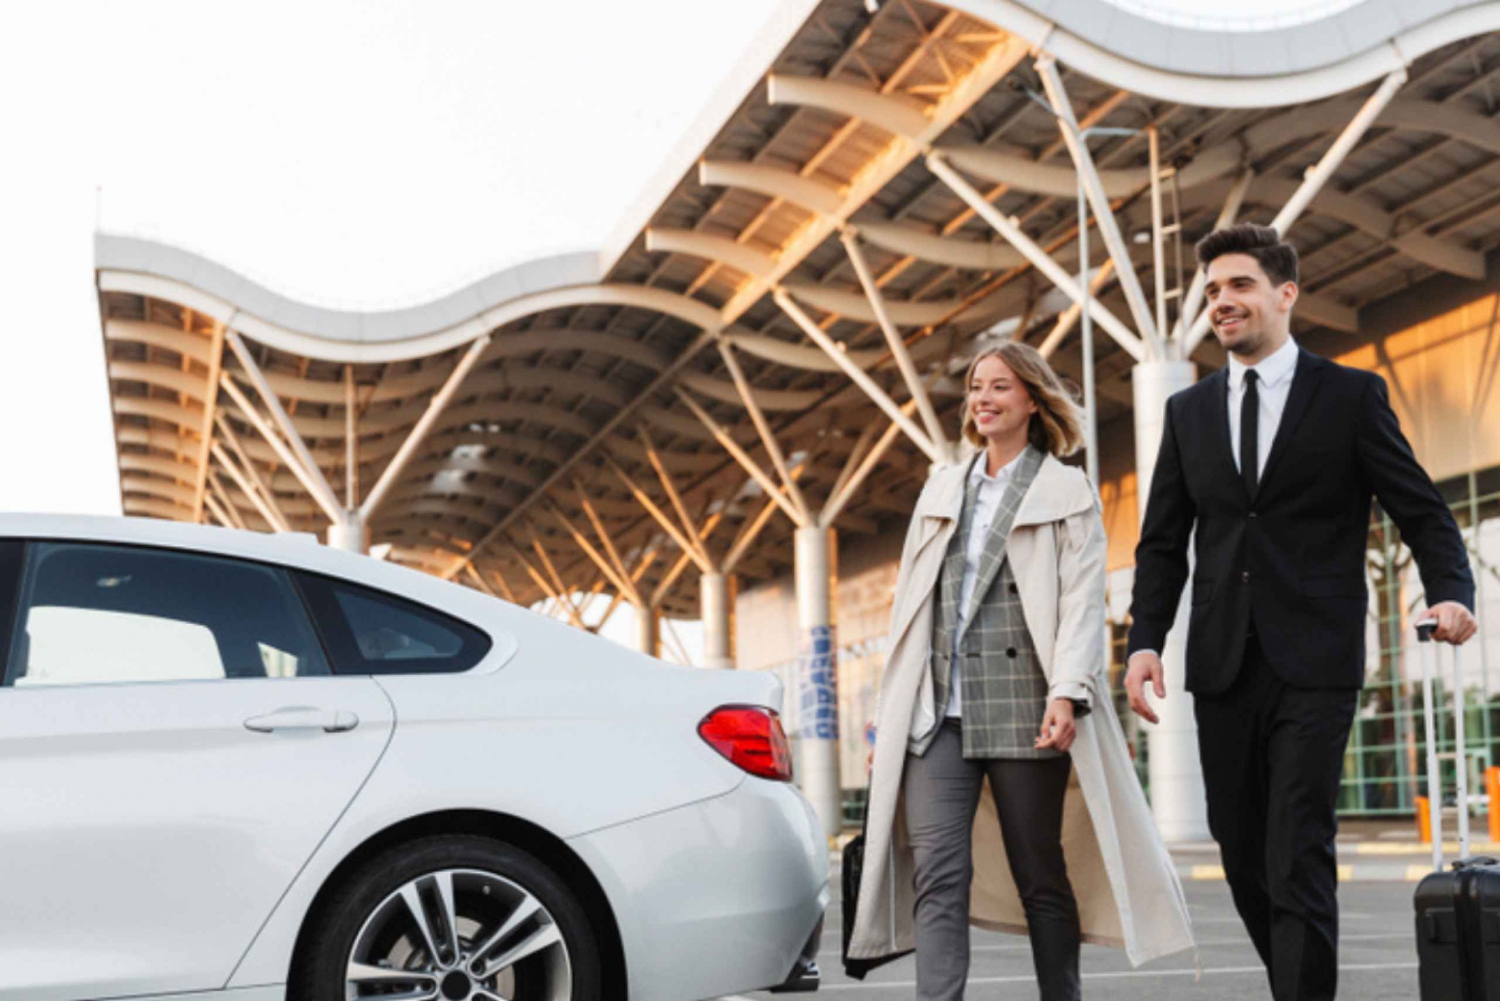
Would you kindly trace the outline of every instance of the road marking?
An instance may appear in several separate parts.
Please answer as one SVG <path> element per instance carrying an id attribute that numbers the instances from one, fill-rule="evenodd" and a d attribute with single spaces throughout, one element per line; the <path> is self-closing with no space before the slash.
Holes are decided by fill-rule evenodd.
<path id="1" fill-rule="evenodd" d="M 1402 870 L 1393 865 L 1385 866 L 1377 865 L 1362 865 L 1357 868 L 1351 864 L 1336 865 L 1337 881 L 1343 883 L 1355 881 L 1357 877 L 1362 882 L 1411 880 L 1411 873 L 1422 867 L 1412 867 Z M 1182 868 L 1178 871 L 1189 881 L 1222 881 L 1226 878 L 1224 868 L 1220 865 L 1210 865 L 1204 864 Z"/>
<path id="2" fill-rule="evenodd" d="M 1353 846 L 1353 853 L 1360 855 L 1431 855 L 1431 843 L 1360 843 Z M 1472 844 L 1470 850 L 1473 854 L 1495 853 L 1500 850 L 1500 843 L 1486 842 Z M 1447 854 L 1458 854 L 1461 846 L 1456 842 L 1444 842 L 1443 851 Z M 1342 846 L 1347 850 L 1349 846 Z"/>
<path id="3" fill-rule="evenodd" d="M 1125 971 L 1101 973 L 1082 973 L 1083 980 L 1143 979 L 1154 977 L 1199 977 L 1197 971 L 1190 969 L 1152 971 Z M 820 991 L 846 990 L 907 989 L 915 987 L 915 981 L 877 983 L 821 984 Z M 1417 970 L 1417 963 L 1394 963 L 1390 964 L 1356 964 L 1339 966 L 1339 972 Z M 1035 983 L 1034 975 L 1021 976 L 970 978 L 967 982 L 968 986 L 994 984 Z M 1253 966 L 1203 969 L 1201 976 L 1253 974 L 1265 976 L 1264 966 Z"/>

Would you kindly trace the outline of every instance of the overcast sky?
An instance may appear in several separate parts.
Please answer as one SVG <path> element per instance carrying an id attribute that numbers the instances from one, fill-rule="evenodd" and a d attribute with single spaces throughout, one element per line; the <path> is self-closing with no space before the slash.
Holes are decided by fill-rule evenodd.
<path id="1" fill-rule="evenodd" d="M 118 487 L 92 270 L 93 229 L 148 236 L 196 250 L 295 297 L 326 305 L 373 308 L 426 300 L 507 264 L 539 253 L 598 247 L 702 106 L 722 74 L 775 8 L 774 0 L 713 0 L 710 18 L 703 0 L 496 2 L 8 2 L 0 7 L 0 396 L 1 509 L 119 513 Z"/>

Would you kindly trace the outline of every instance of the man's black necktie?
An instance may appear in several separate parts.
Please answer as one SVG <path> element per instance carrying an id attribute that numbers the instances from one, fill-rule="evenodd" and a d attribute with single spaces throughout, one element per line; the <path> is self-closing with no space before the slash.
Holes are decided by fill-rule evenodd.
<path id="1" fill-rule="evenodd" d="M 1258 375 L 1253 369 L 1246 372 L 1240 417 L 1240 468 L 1242 480 L 1249 496 L 1253 498 L 1257 491 L 1259 474 L 1258 437 Z"/>

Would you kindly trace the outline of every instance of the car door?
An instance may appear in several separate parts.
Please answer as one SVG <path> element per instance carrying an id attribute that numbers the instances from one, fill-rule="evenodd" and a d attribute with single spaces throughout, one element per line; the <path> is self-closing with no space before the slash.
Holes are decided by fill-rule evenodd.
<path id="1" fill-rule="evenodd" d="M 368 777 L 387 744 L 394 724 L 391 703 L 370 677 L 335 677 L 291 575 L 271 565 L 180 551 L 65 541 L 0 544 L 0 610 L 0 648 L 8 653 L 0 703 L 0 882 L 7 906 L 0 908 L 0 998 L 67 1001 L 218 988 L 224 985 L 274 905 Z"/>

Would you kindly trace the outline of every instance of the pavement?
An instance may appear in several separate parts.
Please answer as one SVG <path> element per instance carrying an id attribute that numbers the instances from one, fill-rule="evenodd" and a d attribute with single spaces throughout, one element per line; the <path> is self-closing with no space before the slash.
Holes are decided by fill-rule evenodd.
<path id="1" fill-rule="evenodd" d="M 1362 1001 L 1412 1001 L 1418 993 L 1411 885 L 1432 870 L 1430 845 L 1420 842 L 1413 822 L 1354 821 L 1342 824 L 1338 842 L 1341 914 L 1340 945 L 1340 997 Z M 1235 911 L 1220 866 L 1217 845 L 1210 842 L 1169 845 L 1184 884 L 1198 949 L 1132 969 L 1122 951 L 1085 945 L 1082 960 L 1085 998 L 1101 1001 L 1271 1001 L 1262 965 Z M 818 994 L 839 1001 L 902 1001 L 914 995 L 914 961 L 910 956 L 877 970 L 861 983 L 844 977 L 840 960 L 839 848 L 852 834 L 841 835 L 832 854 L 834 892 L 819 958 L 824 977 Z M 1023 938 L 973 930 L 968 998 L 973 1001 L 1037 998 L 1028 943 Z M 1470 854 L 1500 854 L 1500 844 L 1488 840 L 1483 818 L 1475 818 Z M 765 1001 L 789 995 L 754 994 L 731 997 L 725 1001 Z M 1457 842 L 1445 843 L 1446 860 L 1458 858 Z M 1453 832 L 1452 817 L 1445 830 Z"/>
<path id="2" fill-rule="evenodd" d="M 1197 966 L 1192 951 L 1132 969 L 1122 951 L 1085 945 L 1082 960 L 1084 997 L 1090 1001 L 1270 1001 L 1269 989 L 1259 960 L 1235 913 L 1224 882 L 1201 881 L 1184 884 L 1198 943 Z M 1369 881 L 1341 887 L 1340 997 L 1355 1001 L 1410 1001 L 1419 996 L 1410 886 L 1404 882 Z M 1037 998 L 1028 943 L 1023 938 L 973 930 L 968 1001 L 1017 1001 Z M 829 909 L 830 927 L 825 930 L 820 959 L 824 979 L 817 996 L 838 1001 L 905 1001 L 914 995 L 914 960 L 908 956 L 874 972 L 862 984 L 844 977 L 840 964 L 838 923 L 841 907 L 836 901 Z M 793 996 L 756 993 L 744 996 L 759 1001 Z"/>

